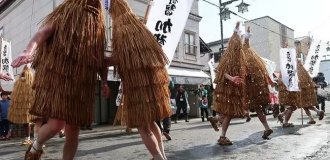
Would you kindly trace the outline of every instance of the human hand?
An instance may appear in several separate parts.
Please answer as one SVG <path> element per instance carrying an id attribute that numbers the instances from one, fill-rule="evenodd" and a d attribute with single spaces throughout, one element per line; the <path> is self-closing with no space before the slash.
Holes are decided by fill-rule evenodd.
<path id="1" fill-rule="evenodd" d="M 0 79 L 2 79 L 6 81 L 8 81 L 13 80 L 9 74 L 0 73 Z M 1 87 L 1 89 L 2 89 L 2 88 Z"/>
<path id="2" fill-rule="evenodd" d="M 230 81 L 232 81 L 235 85 L 239 85 L 243 83 L 243 79 L 238 76 L 235 76 L 231 78 Z"/>
<path id="3" fill-rule="evenodd" d="M 33 58 L 32 54 L 29 51 L 25 50 L 24 49 L 23 53 L 20 54 L 11 64 L 11 66 L 15 68 L 19 67 L 24 64 L 28 64 L 28 63 L 32 62 Z"/>

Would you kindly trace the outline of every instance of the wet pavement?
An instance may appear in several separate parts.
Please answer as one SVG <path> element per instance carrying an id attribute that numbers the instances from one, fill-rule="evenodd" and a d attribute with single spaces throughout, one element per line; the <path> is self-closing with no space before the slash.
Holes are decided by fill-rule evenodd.
<path id="1" fill-rule="evenodd" d="M 228 138 L 235 143 L 231 146 L 219 146 L 216 142 L 220 135 L 220 132 L 215 132 L 208 122 L 201 122 L 201 119 L 193 119 L 188 123 L 181 121 L 177 124 L 172 124 L 172 140 L 164 143 L 166 152 L 169 160 L 193 160 L 198 159 L 221 160 L 252 160 L 256 159 L 267 160 L 326 160 L 330 159 L 330 104 L 328 101 L 327 108 L 329 111 L 322 121 L 319 121 L 313 112 L 317 124 L 301 126 L 301 114 L 300 109 L 296 111 L 291 119 L 296 126 L 292 128 L 282 128 L 278 122 L 271 115 L 267 116 L 270 125 L 275 132 L 271 135 L 272 140 L 263 140 L 261 137 L 263 133 L 263 128 L 257 117 L 253 117 L 249 123 L 245 123 L 245 119 L 233 119 L 227 133 Z M 126 134 L 121 130 L 109 130 L 105 127 L 101 129 L 97 128 L 90 132 L 82 132 L 78 151 L 76 157 L 79 160 L 95 160 L 93 159 L 107 160 L 111 159 L 116 160 L 136 159 L 147 160 L 151 158 L 136 131 L 132 134 Z M 0 158 L 5 160 L 10 159 L 23 159 L 24 153 L 27 147 L 22 145 L 17 141 L 13 140 L 8 142 L 0 142 Z M 60 159 L 64 140 L 59 138 L 54 138 L 47 143 L 45 148 L 46 154 L 42 159 Z M 308 119 L 304 114 L 304 124 L 306 124 Z"/>

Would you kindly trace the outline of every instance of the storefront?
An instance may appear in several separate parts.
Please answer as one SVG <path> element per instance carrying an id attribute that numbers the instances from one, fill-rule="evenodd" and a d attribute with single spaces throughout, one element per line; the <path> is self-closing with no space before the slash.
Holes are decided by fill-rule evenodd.
<path id="1" fill-rule="evenodd" d="M 180 85 L 184 85 L 185 90 L 188 92 L 188 100 L 190 108 L 189 116 L 195 117 L 199 117 L 200 113 L 199 109 L 197 105 L 197 101 L 196 92 L 200 84 L 209 85 L 210 85 L 211 79 L 210 81 L 210 76 L 208 75 L 204 72 L 200 70 L 183 68 L 171 67 L 168 69 L 168 73 L 170 76 L 175 85 L 174 89 L 172 90 L 171 91 L 171 99 L 175 99 L 176 92 Z"/>

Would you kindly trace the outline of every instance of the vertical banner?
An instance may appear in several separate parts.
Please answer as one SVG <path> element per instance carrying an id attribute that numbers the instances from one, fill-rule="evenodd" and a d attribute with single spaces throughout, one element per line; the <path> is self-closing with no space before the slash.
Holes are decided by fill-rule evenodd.
<path id="1" fill-rule="evenodd" d="M 267 70 L 269 76 L 272 81 L 275 82 L 274 77 L 273 75 L 276 69 L 276 63 L 272 61 L 271 61 L 268 59 L 261 57 L 261 58 L 263 61 Z"/>
<path id="2" fill-rule="evenodd" d="M 155 0 L 150 10 L 146 26 L 154 35 L 160 45 L 161 45 L 164 52 L 167 56 L 170 62 L 172 61 L 175 51 L 187 21 L 194 0 Z"/>
<path id="3" fill-rule="evenodd" d="M 298 82 L 299 82 L 298 78 L 297 69 L 296 50 L 293 48 L 281 48 L 280 51 L 280 65 L 282 80 L 286 87 L 288 91 L 299 91 L 299 87 Z"/>
<path id="4" fill-rule="evenodd" d="M 214 56 L 209 60 L 208 65 L 210 70 L 211 76 L 211 82 L 213 85 L 213 89 L 215 89 L 216 85 L 216 83 L 214 83 L 215 77 L 215 73 L 214 69 L 215 71 L 214 64 Z"/>
<path id="5" fill-rule="evenodd" d="M 3 38 L 1 38 L 1 46 L 0 50 L 1 54 L 0 59 L 0 72 L 10 75 L 13 80 L 14 78 L 13 69 L 10 65 L 10 64 L 12 61 L 12 55 L 11 46 L 11 42 L 8 41 Z M 15 82 L 13 81 L 7 81 L 1 80 L 1 85 L 13 84 Z M 7 89 L 9 88 L 2 86 Z"/>
<path id="6" fill-rule="evenodd" d="M 315 77 L 319 71 L 320 69 L 320 64 L 322 56 L 324 56 L 325 55 L 327 51 L 326 48 L 327 46 L 325 42 L 318 40 L 313 40 L 309 51 L 307 57 L 305 61 L 304 68 L 307 70 L 311 77 Z"/>

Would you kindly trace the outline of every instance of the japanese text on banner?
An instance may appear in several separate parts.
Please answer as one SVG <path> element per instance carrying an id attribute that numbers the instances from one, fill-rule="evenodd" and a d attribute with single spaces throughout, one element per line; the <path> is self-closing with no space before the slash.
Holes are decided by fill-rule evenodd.
<path id="1" fill-rule="evenodd" d="M 297 68 L 296 51 L 294 48 L 281 48 L 280 53 L 280 65 L 281 71 L 282 81 L 285 85 L 288 91 L 299 91 Z"/>

